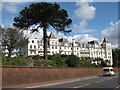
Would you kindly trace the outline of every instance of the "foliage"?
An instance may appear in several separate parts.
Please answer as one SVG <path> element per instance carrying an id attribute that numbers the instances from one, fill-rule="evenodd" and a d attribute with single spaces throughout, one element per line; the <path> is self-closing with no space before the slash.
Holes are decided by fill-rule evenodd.
<path id="1" fill-rule="evenodd" d="M 33 66 L 48 67 L 67 67 L 65 66 L 70 67 L 99 67 L 110 66 L 106 64 L 109 63 L 108 60 L 104 60 L 100 58 L 94 58 L 96 59 L 87 57 L 86 58 L 84 57 L 80 58 L 75 55 L 61 55 L 57 54 L 55 55 L 50 55 L 48 56 L 49 60 L 43 59 L 43 57 L 38 55 L 34 56 L 26 56 L 28 57 L 24 56 L 20 56 L 12 58 L 2 57 L 2 64 L 5 65 L 10 65 L 25 66 Z M 97 61 L 98 63 L 96 64 L 92 63 L 94 64 L 90 63 L 93 61 Z"/>
<path id="2" fill-rule="evenodd" d="M 109 60 L 104 60 L 101 58 L 96 58 L 92 61 L 97 61 L 97 65 L 94 66 L 99 67 L 104 67 L 109 66 L 110 63 Z"/>
<path id="3" fill-rule="evenodd" d="M 70 26 L 68 25 L 71 24 L 72 20 L 68 18 L 68 14 L 66 10 L 60 8 L 60 5 L 56 3 L 52 4 L 53 3 L 44 2 L 40 2 L 42 3 L 34 3 L 27 7 L 25 7 L 21 12 L 20 10 L 19 16 L 15 17 L 14 20 L 15 21 L 13 25 L 21 29 L 27 29 L 33 25 L 34 25 L 38 24 L 39 26 L 38 27 L 44 28 L 46 25 L 47 29 L 50 25 L 51 26 L 58 31 L 67 32 L 65 29 L 65 27 L 66 27 Z M 49 12 L 49 16 L 48 14 Z M 37 27 L 36 29 L 38 29 Z"/>
<path id="4" fill-rule="evenodd" d="M 62 58 L 59 54 L 55 54 L 57 55 L 53 55 L 52 59 L 55 67 L 58 67 L 66 65 L 65 64 L 64 60 Z"/>
<path id="5" fill-rule="evenodd" d="M 65 62 L 68 66 L 69 67 L 78 67 L 79 65 L 79 58 L 75 55 L 68 55 L 65 61 Z"/>
<path id="6" fill-rule="evenodd" d="M 26 60 L 27 62 L 26 56 L 19 56 L 17 57 L 10 58 L 4 57 L 2 57 L 2 65 L 10 65 L 23 66 L 27 66 Z"/>
<path id="7" fill-rule="evenodd" d="M 94 63 L 93 65 L 89 60 L 80 60 L 80 67 L 95 67 Z"/>
<path id="8" fill-rule="evenodd" d="M 120 67 L 120 49 L 114 49 L 112 50 L 113 60 L 113 66 L 116 67 Z"/>
<path id="9" fill-rule="evenodd" d="M 69 55 L 63 54 L 61 54 L 62 59 L 63 58 L 65 58 Z"/>
<path id="10" fill-rule="evenodd" d="M 37 55 L 35 56 L 34 56 L 31 58 L 35 60 L 39 59 L 43 59 L 43 56 Z"/>
<path id="11" fill-rule="evenodd" d="M 42 60 L 42 63 L 44 66 L 51 67 L 55 66 L 53 61 L 51 60 Z"/>
<path id="12" fill-rule="evenodd" d="M 26 7 L 21 11 L 20 12 L 18 16 L 14 18 L 14 22 L 13 25 L 18 28 L 24 30 L 22 29 L 27 29 L 34 25 L 37 25 L 37 27 L 33 29 L 32 28 L 32 32 L 38 31 L 39 28 L 43 28 L 43 33 L 44 49 L 44 59 L 47 59 L 47 38 L 48 38 L 47 34 L 47 30 L 49 27 L 53 27 L 57 32 L 61 32 L 68 33 L 72 31 L 70 30 L 66 30 L 72 22 L 72 20 L 68 18 L 68 14 L 66 10 L 60 8 L 60 5 L 56 3 L 41 2 L 39 3 L 34 3 L 27 7 Z"/>
<path id="13" fill-rule="evenodd" d="M 54 55 L 48 55 L 48 60 L 52 60 L 52 56 Z"/>
<path id="14" fill-rule="evenodd" d="M 8 57 L 10 58 L 13 50 L 16 48 L 20 48 L 25 46 L 28 42 L 28 38 L 22 34 L 24 33 L 16 29 L 10 28 L 8 28 L 3 30 L 5 31 L 2 33 L 2 40 L 3 46 L 7 46 L 8 53 Z"/>

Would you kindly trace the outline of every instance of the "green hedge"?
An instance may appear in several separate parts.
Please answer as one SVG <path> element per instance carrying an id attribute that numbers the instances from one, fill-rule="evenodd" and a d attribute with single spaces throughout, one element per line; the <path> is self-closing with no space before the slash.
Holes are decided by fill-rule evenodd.
<path id="1" fill-rule="evenodd" d="M 26 60 L 27 62 L 26 56 L 19 56 L 17 57 L 10 58 L 4 57 L 2 57 L 2 65 L 10 65 L 23 66 L 27 66 Z"/>

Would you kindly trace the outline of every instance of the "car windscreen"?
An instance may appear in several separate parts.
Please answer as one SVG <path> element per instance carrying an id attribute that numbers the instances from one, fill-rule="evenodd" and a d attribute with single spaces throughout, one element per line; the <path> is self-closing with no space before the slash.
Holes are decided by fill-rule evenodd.
<path id="1" fill-rule="evenodd" d="M 104 69 L 104 71 L 113 71 L 113 69 Z"/>
<path id="2" fill-rule="evenodd" d="M 109 71 L 109 69 L 104 69 L 104 71 Z"/>

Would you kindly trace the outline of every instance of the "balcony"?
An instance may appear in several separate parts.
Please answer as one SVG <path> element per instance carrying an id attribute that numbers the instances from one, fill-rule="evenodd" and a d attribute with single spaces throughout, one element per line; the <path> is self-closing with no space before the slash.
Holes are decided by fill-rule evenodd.
<path id="1" fill-rule="evenodd" d="M 38 50 L 36 48 L 32 49 L 34 48 L 30 48 L 29 50 L 34 51 Z"/>

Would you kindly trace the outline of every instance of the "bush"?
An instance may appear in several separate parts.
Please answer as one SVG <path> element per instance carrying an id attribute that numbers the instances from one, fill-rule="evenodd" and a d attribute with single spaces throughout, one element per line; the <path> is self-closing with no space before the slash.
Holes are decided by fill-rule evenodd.
<path id="1" fill-rule="evenodd" d="M 52 60 L 53 55 L 48 55 L 48 60 Z"/>
<path id="2" fill-rule="evenodd" d="M 58 67 L 66 65 L 65 64 L 64 60 L 62 58 L 59 54 L 55 54 L 57 55 L 53 55 L 52 59 L 54 64 L 53 66 Z"/>
<path id="3" fill-rule="evenodd" d="M 80 67 L 95 67 L 95 65 L 90 62 L 91 61 L 85 60 L 81 60 L 80 63 Z"/>
<path id="4" fill-rule="evenodd" d="M 27 66 L 26 60 L 27 62 L 26 56 L 19 56 L 17 57 L 10 58 L 4 57 L 2 57 L 2 65 L 10 65 L 23 66 Z"/>
<path id="5" fill-rule="evenodd" d="M 65 63 L 66 63 L 68 67 L 78 67 L 79 65 L 79 58 L 75 55 L 70 55 L 66 57 Z"/>
<path id="6" fill-rule="evenodd" d="M 32 56 L 32 59 L 36 60 L 39 59 L 43 59 L 43 56 L 37 55 L 36 56 Z"/>
<path id="7" fill-rule="evenodd" d="M 41 61 L 43 66 L 51 67 L 55 65 L 54 64 L 53 60 L 43 60 Z"/>
<path id="8" fill-rule="evenodd" d="M 6 57 L 2 57 L 2 65 L 9 65 L 9 62 L 7 58 Z"/>

